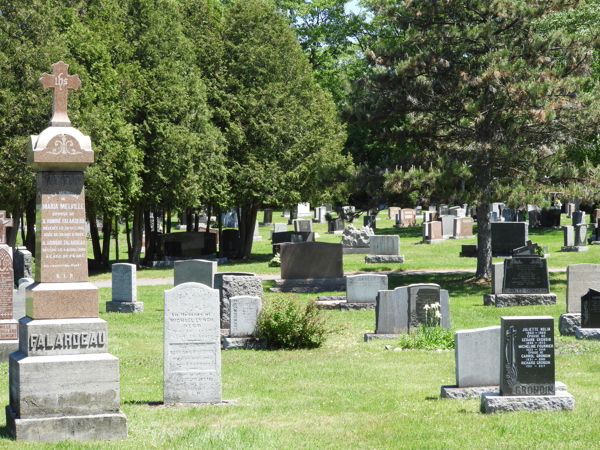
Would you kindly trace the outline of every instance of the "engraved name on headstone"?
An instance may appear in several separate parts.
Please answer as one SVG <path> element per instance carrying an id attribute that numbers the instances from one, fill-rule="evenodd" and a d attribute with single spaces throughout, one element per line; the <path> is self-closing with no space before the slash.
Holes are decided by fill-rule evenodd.
<path id="1" fill-rule="evenodd" d="M 231 310 L 230 315 L 230 337 L 245 337 L 253 335 L 256 327 L 258 317 L 261 310 L 261 297 L 245 296 L 236 296 L 231 298 L 230 299 L 230 306 Z"/>
<path id="2" fill-rule="evenodd" d="M 0 245 L 0 340 L 14 340 L 18 339 L 18 325 L 17 321 L 13 319 L 13 276 L 12 259 L 9 252 L 9 247 L 4 245 Z"/>
<path id="3" fill-rule="evenodd" d="M 547 264 L 547 260 L 539 257 L 515 257 L 504 260 L 504 281 L 502 293 L 507 294 L 545 294 L 550 293 L 550 289 Z"/>
<path id="4" fill-rule="evenodd" d="M 600 328 L 600 291 L 593 289 L 589 289 L 587 293 L 581 297 L 581 328 Z"/>

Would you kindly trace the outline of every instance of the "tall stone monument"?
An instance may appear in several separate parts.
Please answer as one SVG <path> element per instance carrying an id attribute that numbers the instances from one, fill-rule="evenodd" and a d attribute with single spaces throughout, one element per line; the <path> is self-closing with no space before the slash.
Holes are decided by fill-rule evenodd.
<path id="1" fill-rule="evenodd" d="M 38 136 L 31 136 L 27 162 L 37 174 L 36 219 L 36 257 L 35 282 L 26 289 L 26 316 L 20 320 L 20 349 L 9 356 L 9 403 L 6 407 L 7 426 L 10 434 L 17 440 L 47 441 L 74 440 L 114 440 L 127 438 L 127 418 L 120 410 L 120 386 L 119 359 L 107 352 L 107 322 L 98 318 L 98 290 L 88 281 L 87 260 L 87 243 L 85 236 L 84 169 L 95 160 L 90 138 L 71 126 L 67 113 L 67 98 L 69 89 L 79 89 L 79 75 L 68 76 L 68 65 L 61 61 L 52 65 L 53 73 L 43 75 L 40 79 L 43 88 L 53 88 L 53 115 L 49 126 Z"/>
<path id="2" fill-rule="evenodd" d="M 0 244 L 0 361 L 4 362 L 8 360 L 8 355 L 18 349 L 18 325 L 17 321 L 13 319 L 13 266 L 10 251 L 10 247 Z M 0 236 L 4 234 L 0 229 Z"/>

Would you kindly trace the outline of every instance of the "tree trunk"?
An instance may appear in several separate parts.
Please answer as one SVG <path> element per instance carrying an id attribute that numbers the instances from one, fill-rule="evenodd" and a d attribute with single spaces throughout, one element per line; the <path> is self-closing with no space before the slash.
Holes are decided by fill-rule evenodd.
<path id="1" fill-rule="evenodd" d="M 166 231 L 167 233 L 171 233 L 171 210 L 170 207 L 167 211 L 167 222 Z"/>
<path id="2" fill-rule="evenodd" d="M 20 219 L 20 224 L 21 240 L 24 246 L 25 244 L 26 246 L 26 234 L 24 225 L 25 221 L 24 215 L 22 212 Z"/>
<path id="3" fill-rule="evenodd" d="M 211 219 L 212 211 L 212 205 L 209 204 L 207 207 L 207 219 L 206 232 L 209 232 Z"/>
<path id="4" fill-rule="evenodd" d="M 486 278 L 491 277 L 492 261 L 491 234 L 491 215 L 489 209 L 489 204 L 486 200 L 477 205 L 478 240 L 478 250 L 477 263 L 476 278 Z"/>
<path id="5" fill-rule="evenodd" d="M 145 254 L 146 259 L 150 259 L 152 257 L 151 252 L 152 254 L 152 233 L 151 229 L 150 210 L 148 207 L 144 212 L 144 220 L 145 242 Z"/>
<path id="6" fill-rule="evenodd" d="M 198 212 L 197 211 L 195 216 L 194 223 L 194 231 L 197 232 L 199 231 L 199 216 L 200 216 Z"/>
<path id="7" fill-rule="evenodd" d="M 25 244 L 24 244 L 31 253 L 34 258 L 36 255 L 36 238 L 35 234 L 36 214 L 36 201 L 33 197 L 28 204 L 26 208 L 27 228 Z"/>
<path id="8" fill-rule="evenodd" d="M 10 235 L 7 235 L 7 244 L 14 249 L 16 248 L 16 244 L 19 228 L 20 219 L 22 211 L 20 205 L 13 208 L 12 215 L 13 225 L 11 229 Z"/>
<path id="9" fill-rule="evenodd" d="M 115 216 L 114 230 L 115 238 L 115 243 L 116 259 L 116 263 L 119 263 L 119 220 L 118 216 Z"/>
<path id="10" fill-rule="evenodd" d="M 247 204 L 238 210 L 238 222 L 240 234 L 240 245 L 238 251 L 238 258 L 243 259 L 249 259 L 251 256 L 253 241 L 254 230 L 258 211 L 256 204 Z"/>
<path id="11" fill-rule="evenodd" d="M 131 263 L 131 256 L 133 252 L 130 233 L 129 220 L 129 215 L 127 212 L 125 215 L 125 227 L 127 244 L 128 258 L 129 263 Z"/>
<path id="12" fill-rule="evenodd" d="M 97 226 L 97 219 L 95 213 L 92 208 L 87 208 L 87 215 L 88 221 L 90 225 L 90 233 L 92 241 L 94 260 L 101 263 L 101 250 L 100 243 L 99 234 Z"/>
<path id="13" fill-rule="evenodd" d="M 224 254 L 221 243 L 222 243 L 222 226 L 223 228 L 221 213 L 221 207 L 217 205 L 217 212 L 218 236 L 219 248 L 218 253 L 218 257 L 221 258 L 225 255 Z"/>
<path id="14" fill-rule="evenodd" d="M 110 243 L 112 231 L 112 218 L 106 215 L 105 214 L 103 221 L 103 238 L 102 255 L 101 262 L 106 268 L 110 267 L 109 259 L 110 249 Z"/>
<path id="15" fill-rule="evenodd" d="M 186 231 L 192 231 L 193 222 L 192 219 L 192 214 L 190 209 L 186 209 Z"/>
<path id="16" fill-rule="evenodd" d="M 136 205 L 134 209 L 133 217 L 132 232 L 132 251 L 129 256 L 129 262 L 136 265 L 139 269 L 140 263 L 140 258 L 142 241 L 143 225 L 143 213 L 141 205 Z"/>

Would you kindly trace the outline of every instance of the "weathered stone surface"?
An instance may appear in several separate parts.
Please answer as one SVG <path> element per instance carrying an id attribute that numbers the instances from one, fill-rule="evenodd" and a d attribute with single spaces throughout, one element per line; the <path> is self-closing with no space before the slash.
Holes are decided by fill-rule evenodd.
<path id="1" fill-rule="evenodd" d="M 312 220 L 308 219 L 295 219 L 294 221 L 293 219 L 294 230 L 297 232 L 312 232 Z"/>
<path id="2" fill-rule="evenodd" d="M 369 237 L 370 253 L 372 255 L 387 255 L 398 256 L 400 249 L 400 240 L 399 236 L 395 235 L 374 235 Z"/>
<path id="3" fill-rule="evenodd" d="M 522 306 L 537 305 L 547 305 L 556 304 L 556 294 L 497 294 L 495 297 L 495 303 L 491 303 L 498 307 Z"/>
<path id="4" fill-rule="evenodd" d="M 198 283 L 185 283 L 165 291 L 164 330 L 164 404 L 216 402 L 221 401 L 221 378 L 219 298 L 219 291 Z"/>
<path id="5" fill-rule="evenodd" d="M 323 297 L 323 300 L 319 300 L 319 296 L 317 298 L 316 304 L 318 309 L 327 310 L 339 310 L 342 303 L 347 303 L 344 295 L 342 299 L 326 299 L 329 297 Z M 365 303 L 366 306 L 370 304 Z M 333 297 L 338 297 L 336 296 L 330 296 Z"/>
<path id="6" fill-rule="evenodd" d="M 492 294 L 502 294 L 502 288 L 504 280 L 504 263 L 492 263 Z"/>
<path id="7" fill-rule="evenodd" d="M 451 215 L 444 215 L 440 217 L 439 216 L 438 221 L 441 222 L 441 229 L 442 237 L 447 238 L 453 235 L 454 227 L 454 219 L 455 217 Z"/>
<path id="8" fill-rule="evenodd" d="M 404 255 L 374 255 L 370 254 L 365 256 L 365 263 L 404 263 Z"/>
<path id="9" fill-rule="evenodd" d="M 410 328 L 418 328 L 422 324 L 426 323 L 425 305 L 431 306 L 436 303 L 440 303 L 440 286 L 432 283 L 424 283 L 422 284 L 413 284 L 408 286 L 410 311 Z"/>
<path id="10" fill-rule="evenodd" d="M 581 326 L 581 313 L 567 313 L 560 315 L 559 324 L 559 330 L 561 335 L 571 336 L 575 336 L 575 329 Z"/>
<path id="11" fill-rule="evenodd" d="M 571 247 L 575 245 L 574 242 L 573 226 L 569 225 L 568 225 L 561 227 L 563 228 L 564 240 L 564 247 Z"/>
<path id="12" fill-rule="evenodd" d="M 339 305 L 339 311 L 348 311 L 369 310 L 376 310 L 376 304 L 372 302 L 340 302 Z"/>
<path id="13" fill-rule="evenodd" d="M 452 327 L 452 320 L 450 300 L 449 294 L 447 290 L 441 289 L 440 292 L 440 312 L 441 316 L 440 321 L 440 327 L 450 330 Z"/>
<path id="14" fill-rule="evenodd" d="M 453 385 L 449 385 L 447 386 L 441 386 L 440 397 L 453 400 L 466 400 L 474 398 L 480 398 L 481 394 L 486 393 L 499 393 L 499 385 L 492 386 L 470 387 L 460 387 Z"/>
<path id="15" fill-rule="evenodd" d="M 364 342 L 366 342 L 377 339 L 398 339 L 400 336 L 400 334 L 385 334 L 369 333 L 365 333 L 364 336 Z"/>
<path id="16" fill-rule="evenodd" d="M 220 289 L 220 302 L 221 328 L 230 328 L 230 299 L 238 296 L 263 298 L 264 292 L 261 278 L 254 275 L 250 276 L 243 276 L 223 274 Z"/>
<path id="17" fill-rule="evenodd" d="M 10 405 L 6 405 L 7 428 L 11 436 L 18 441 L 34 441 L 51 442 L 62 441 L 66 439 L 78 441 L 107 440 L 123 440 L 127 438 L 127 417 L 122 413 L 54 417 L 46 418 L 34 418 L 26 419 L 18 418 Z"/>
<path id="18" fill-rule="evenodd" d="M 137 297 L 136 272 L 136 264 L 116 263 L 111 266 L 112 272 L 112 302 L 135 302 Z"/>
<path id="19" fill-rule="evenodd" d="M 281 279 L 339 278 L 343 277 L 343 254 L 342 245 L 338 244 L 318 242 L 305 242 L 297 244 L 281 244 Z"/>
<path id="20" fill-rule="evenodd" d="M 359 230 L 355 228 L 351 223 L 347 228 L 343 230 L 341 243 L 344 247 L 361 248 L 365 248 L 369 249 L 370 245 L 370 237 L 375 235 L 371 227 L 363 227 Z"/>
<path id="21" fill-rule="evenodd" d="M 288 225 L 285 223 L 274 223 L 274 233 L 287 232 L 288 230 Z"/>
<path id="22" fill-rule="evenodd" d="M 375 303 L 379 291 L 387 290 L 388 286 L 388 279 L 387 275 L 375 274 L 359 274 L 357 275 L 350 275 L 346 276 L 346 295 L 348 303 L 369 302 Z"/>
<path id="23" fill-rule="evenodd" d="M 20 341 L 19 350 L 26 356 L 44 356 L 85 354 L 104 353 L 108 352 L 107 342 L 108 332 L 107 321 L 97 318 L 46 320 L 33 320 L 28 317 L 22 317 L 20 321 L 19 331 L 20 335 Z"/>
<path id="24" fill-rule="evenodd" d="M 600 340 L 600 328 L 587 328 L 575 327 L 575 335 L 576 339 Z"/>
<path id="25" fill-rule="evenodd" d="M 470 217 L 455 217 L 453 224 L 453 230 L 452 237 L 457 238 L 466 238 L 473 237 L 473 219 Z"/>
<path id="26" fill-rule="evenodd" d="M 180 261 L 176 261 L 174 265 L 174 286 L 189 282 L 194 282 L 206 285 L 211 288 L 214 288 L 214 276 L 217 272 L 217 263 L 214 261 L 210 261 L 199 259 L 193 259 L 195 260 Z"/>
<path id="27" fill-rule="evenodd" d="M 18 286 L 18 280 L 25 278 L 32 278 L 32 268 L 33 258 L 31 252 L 25 247 L 16 247 L 14 254 L 13 263 L 15 284 Z"/>
<path id="28" fill-rule="evenodd" d="M 13 318 L 17 320 L 26 315 L 26 291 L 27 287 L 35 282 L 32 278 L 21 278 L 18 283 L 18 288 L 15 295 L 13 295 Z"/>
<path id="29" fill-rule="evenodd" d="M 456 383 L 458 387 L 495 386 L 499 386 L 500 376 L 500 326 L 493 326 L 484 328 L 462 330 L 456 331 Z"/>
<path id="30" fill-rule="evenodd" d="M 120 405 L 119 370 L 119 359 L 107 353 L 95 354 L 27 357 L 22 352 L 18 351 L 11 354 L 9 360 L 9 377 L 20 382 L 10 384 L 10 404 L 15 414 L 21 419 L 37 417 L 47 417 L 69 415 L 83 415 L 113 413 L 118 413 Z"/>
<path id="31" fill-rule="evenodd" d="M 327 278 L 305 279 L 275 280 L 275 286 L 268 290 L 272 292 L 284 292 L 307 293 L 311 293 L 337 291 L 344 291 L 346 287 L 346 280 L 343 276 L 339 278 Z"/>
<path id="32" fill-rule="evenodd" d="M 547 261 L 545 258 L 525 256 L 515 256 L 504 260 L 504 277 L 503 281 L 502 294 L 546 294 L 550 293 L 550 288 Z"/>
<path id="33" fill-rule="evenodd" d="M 575 406 L 575 398 L 567 392 L 563 391 L 557 391 L 555 395 L 543 396 L 502 396 L 498 393 L 485 393 L 481 395 L 481 405 L 480 409 L 482 413 L 512 412 L 517 411 L 543 411 L 572 410 Z"/>
<path id="34" fill-rule="evenodd" d="M 106 303 L 106 312 L 134 313 L 144 312 L 144 303 L 139 301 L 131 302 L 118 302 L 110 301 Z"/>
<path id="35" fill-rule="evenodd" d="M 582 264 L 572 264 L 567 266 L 567 313 L 581 313 L 581 298 L 590 288 L 600 290 L 600 264 L 594 264 L 584 263 Z"/>
<path id="36" fill-rule="evenodd" d="M 95 286 L 88 282 L 68 283 L 36 283 L 29 285 L 26 289 L 26 315 L 34 319 L 50 319 L 98 317 L 98 290 Z"/>
<path id="37" fill-rule="evenodd" d="M 424 228 L 424 241 L 429 242 L 438 242 L 443 240 L 442 231 L 442 223 L 438 221 L 434 221 L 432 222 L 427 222 L 423 224 Z"/>
<path id="38" fill-rule="evenodd" d="M 261 297 L 257 296 L 249 296 L 234 296 L 229 299 L 230 305 L 230 326 L 229 337 L 244 337 L 253 336 L 256 328 L 257 322 L 262 306 Z"/>
<path id="39" fill-rule="evenodd" d="M 227 337 L 223 339 L 222 349 L 226 350 L 243 349 L 251 350 L 252 349 L 257 349 L 264 350 L 268 348 L 268 342 L 263 339 L 259 339 L 252 337 L 245 337 L 239 338 Z"/>
<path id="40" fill-rule="evenodd" d="M 528 230 L 527 223 L 521 222 L 495 222 L 491 224 L 492 244 L 492 251 L 493 255 L 508 255 L 512 254 L 512 250 L 516 248 L 525 246 L 528 239 Z"/>
<path id="41" fill-rule="evenodd" d="M 495 305 L 496 298 L 496 294 L 484 294 L 484 306 L 491 306 Z"/>
<path id="42" fill-rule="evenodd" d="M 375 329 L 377 335 L 394 334 L 408 332 L 410 323 L 409 288 L 405 286 L 399 287 L 391 291 L 386 290 L 382 290 L 378 293 L 376 307 L 376 325 Z"/>

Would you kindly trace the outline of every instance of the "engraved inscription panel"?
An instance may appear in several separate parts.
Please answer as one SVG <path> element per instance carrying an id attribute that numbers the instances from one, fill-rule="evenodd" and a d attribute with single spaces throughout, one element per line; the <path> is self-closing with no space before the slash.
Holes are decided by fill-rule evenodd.
<path id="1" fill-rule="evenodd" d="M 230 320 L 230 337 L 241 337 L 253 335 L 261 307 L 261 299 L 258 297 L 231 297 L 230 302 L 231 313 Z"/>
<path id="2" fill-rule="evenodd" d="M 18 323 L 0 323 L 0 340 L 18 340 Z"/>
<path id="3" fill-rule="evenodd" d="M 547 264 L 546 259 L 535 257 L 514 257 L 511 259 L 506 259 L 504 263 L 504 280 L 503 293 L 512 294 L 544 294 L 550 292 L 549 287 Z"/>
<path id="4" fill-rule="evenodd" d="M 13 303 L 13 285 L 14 281 L 13 279 L 12 258 L 6 248 L 0 248 L 0 319 L 12 319 L 13 311 L 12 307 Z"/>
<path id="5" fill-rule="evenodd" d="M 543 316 L 541 317 L 501 317 L 501 336 L 502 340 L 501 349 L 501 395 L 513 396 L 520 395 L 555 395 L 554 337 L 553 326 L 554 322 L 552 317 Z"/>
<path id="6" fill-rule="evenodd" d="M 136 266 L 132 264 L 112 264 L 112 301 L 131 302 L 136 302 Z"/>
<path id="7" fill-rule="evenodd" d="M 85 228 L 85 205 L 83 184 L 84 177 L 82 172 L 42 172 L 37 174 L 37 185 L 38 195 L 36 205 L 37 212 L 36 217 L 36 251 L 39 256 L 36 262 L 36 281 L 43 282 L 83 282 L 88 280 L 87 259 L 87 244 Z"/>
<path id="8" fill-rule="evenodd" d="M 206 371 L 215 370 L 217 354 L 216 344 L 212 343 L 176 343 L 169 345 L 169 360 L 171 372 Z"/>
<path id="9" fill-rule="evenodd" d="M 594 289 L 589 289 L 587 293 L 581 297 L 581 324 L 582 328 L 600 328 L 600 292 Z"/>

